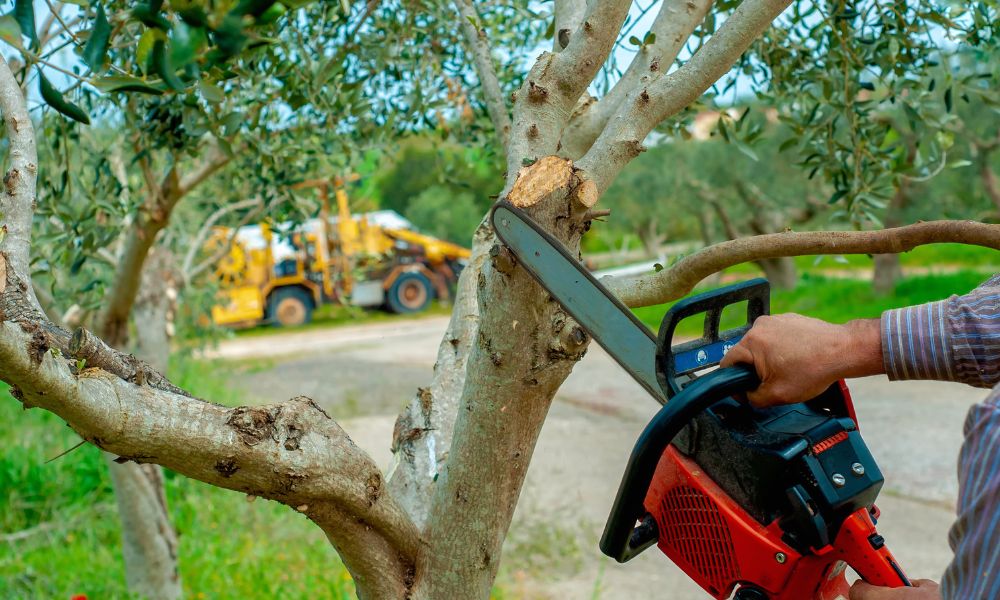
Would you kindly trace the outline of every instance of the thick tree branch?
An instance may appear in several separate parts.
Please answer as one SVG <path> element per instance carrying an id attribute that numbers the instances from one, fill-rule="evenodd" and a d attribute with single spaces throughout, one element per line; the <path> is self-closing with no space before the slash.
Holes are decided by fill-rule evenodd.
<path id="1" fill-rule="evenodd" d="M 971 221 L 930 221 L 906 226 L 875 231 L 813 232 L 785 232 L 737 239 L 716 244 L 684 258 L 670 268 L 653 274 L 636 278 L 604 278 L 603 283 L 629 307 L 649 306 L 677 300 L 687 294 L 702 280 L 712 274 L 735 265 L 762 259 L 808 255 L 851 254 L 883 254 L 906 252 L 918 246 L 934 243 L 959 243 L 977 245 L 1000 250 L 1000 226 Z"/>
<path id="2" fill-rule="evenodd" d="M 568 36 L 568 42 L 563 51 L 558 53 L 543 53 L 535 63 L 521 87 L 513 96 L 513 122 L 507 156 L 507 191 L 512 185 L 519 169 L 527 162 L 557 153 L 561 133 L 578 101 L 608 56 L 631 4 L 629 0 L 603 0 L 591 3 L 582 24 Z"/>
<path id="3" fill-rule="evenodd" d="M 603 130 L 611 117 L 623 102 L 628 92 L 653 80 L 668 72 L 693 31 L 703 20 L 712 4 L 712 0 L 663 0 L 660 10 L 650 28 L 649 32 L 655 35 L 655 41 L 639 49 L 625 72 L 608 93 L 598 101 L 589 103 L 574 114 L 562 135 L 560 155 L 576 160 L 585 154 Z"/>
<path id="4" fill-rule="evenodd" d="M 563 50 L 569 43 L 570 35 L 580 27 L 585 16 L 587 8 L 587 0 L 554 0 L 554 27 L 553 52 L 557 53 Z"/>
<path id="5" fill-rule="evenodd" d="M 577 164 L 593 181 L 599 194 L 604 192 L 624 166 L 643 150 L 642 141 L 659 123 L 681 111 L 724 75 L 751 44 L 789 4 L 791 0 L 745 0 L 690 60 L 677 70 L 630 91 L 593 146 Z"/>
<path id="6" fill-rule="evenodd" d="M 499 83 L 492 58 L 490 45 L 484 30 L 475 25 L 480 22 L 478 13 L 471 0 L 454 0 L 459 13 L 459 22 L 465 41 L 466 49 L 473 58 L 482 90 L 483 100 L 495 129 L 500 146 L 506 151 L 511 127 L 511 121 Z"/>
<path id="7" fill-rule="evenodd" d="M 134 384 L 111 372 L 92 366 L 95 362 L 116 371 L 135 366 L 120 360 L 122 355 L 84 333 L 82 342 L 70 341 L 68 334 L 50 323 L 26 302 L 22 280 L 4 266 L 0 289 L 0 378 L 11 385 L 11 393 L 28 408 L 41 407 L 62 417 L 86 440 L 126 460 L 159 464 L 206 483 L 282 502 L 305 514 L 320 526 L 341 553 L 364 598 L 405 598 L 420 546 L 419 534 L 404 512 L 386 492 L 379 469 L 313 401 L 299 397 L 279 405 L 229 408 L 165 390 L 167 384 L 154 387 L 152 378 Z M 93 345 L 96 355 L 108 359 L 80 365 L 70 352 Z"/>
<path id="8" fill-rule="evenodd" d="M 33 305 L 38 306 L 30 280 L 30 256 L 31 230 L 36 194 L 37 154 L 33 126 L 28 113 L 25 99 L 19 86 L 5 59 L 0 55 L 0 105 L 9 145 L 8 169 L 4 176 L 4 189 L 0 196 L 0 250 L 6 257 L 14 271 L 28 284 L 27 295 Z"/>

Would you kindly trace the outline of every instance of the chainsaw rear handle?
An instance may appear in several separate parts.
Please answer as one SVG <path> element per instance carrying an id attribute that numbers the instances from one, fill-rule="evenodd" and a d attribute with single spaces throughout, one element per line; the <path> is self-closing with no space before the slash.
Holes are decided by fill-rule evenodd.
<path id="1" fill-rule="evenodd" d="M 766 279 L 758 278 L 703 293 L 677 302 L 664 316 L 658 331 L 656 369 L 658 381 L 669 399 L 678 394 L 683 387 L 679 378 L 686 376 L 693 378 L 696 372 L 719 364 L 725 353 L 743 337 L 758 317 L 769 314 L 770 284 Z M 673 338 L 677 326 L 683 319 L 705 313 L 703 336 L 699 339 L 673 346 Z M 747 301 L 746 323 L 742 326 L 720 332 L 720 320 L 725 307 Z"/>
<path id="2" fill-rule="evenodd" d="M 636 523 L 645 516 L 644 502 L 661 455 L 676 436 L 696 415 L 717 402 L 733 395 L 757 389 L 761 380 L 752 366 L 738 365 L 732 367 L 719 369 L 698 378 L 682 390 L 655 415 L 640 435 L 632 452 L 600 542 L 601 552 L 621 563 L 627 561 L 658 540 L 654 529 L 647 524 L 636 527 Z"/>

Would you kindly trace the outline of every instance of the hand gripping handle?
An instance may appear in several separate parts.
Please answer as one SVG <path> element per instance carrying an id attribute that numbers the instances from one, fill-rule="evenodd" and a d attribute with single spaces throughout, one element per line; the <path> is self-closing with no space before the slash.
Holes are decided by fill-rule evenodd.
<path id="1" fill-rule="evenodd" d="M 656 541 L 656 537 L 633 535 L 636 522 L 645 515 L 644 502 L 661 456 L 676 435 L 699 413 L 718 401 L 738 393 L 756 389 L 761 381 L 752 367 L 741 365 L 716 370 L 697 379 L 682 390 L 653 417 L 638 439 L 629 460 L 600 543 L 602 552 L 620 562 L 627 561 Z"/>

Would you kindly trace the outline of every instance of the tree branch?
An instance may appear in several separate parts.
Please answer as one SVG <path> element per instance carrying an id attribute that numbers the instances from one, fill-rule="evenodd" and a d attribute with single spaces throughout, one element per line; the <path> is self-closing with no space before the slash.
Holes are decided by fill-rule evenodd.
<path id="1" fill-rule="evenodd" d="M 4 176 L 4 189 L 0 196 L 0 219 L 4 220 L 0 228 L 0 251 L 5 255 L 11 267 L 27 285 L 27 295 L 34 308 L 39 306 L 30 282 L 30 256 L 31 230 L 36 194 L 37 153 L 33 126 L 28 113 L 25 99 L 19 86 L 4 57 L 0 54 L 0 107 L 4 120 L 5 130 L 9 144 L 9 167 Z"/>
<path id="2" fill-rule="evenodd" d="M 507 156 L 507 192 L 513 185 L 514 179 L 525 162 L 556 154 L 561 134 L 577 102 L 603 64 L 612 48 L 631 4 L 630 0 L 602 0 L 591 4 L 585 18 L 578 28 L 568 36 L 568 43 L 563 51 L 555 54 L 546 52 L 538 58 L 521 87 L 513 96 L 513 121 Z"/>
<path id="3" fill-rule="evenodd" d="M 591 102 L 573 116 L 562 135 L 560 155 L 576 160 L 587 152 L 624 100 L 628 92 L 657 78 L 668 71 L 694 30 L 704 19 L 712 4 L 712 0 L 663 0 L 660 10 L 649 30 L 655 37 L 655 41 L 642 47 L 633 58 L 626 71 L 604 98 L 596 102 Z"/>
<path id="4" fill-rule="evenodd" d="M 194 260 L 202 250 L 217 222 L 228 214 L 245 208 L 258 207 L 263 208 L 264 204 L 262 198 L 257 197 L 225 205 L 213 212 L 206 220 L 189 244 L 189 248 L 182 262 L 182 269 L 185 279 L 190 280 L 202 272 L 208 266 L 204 266 L 206 261 L 201 263 L 194 270 Z M 228 252 L 231 245 L 231 241 L 221 250 L 211 257 L 211 264 L 220 259 Z M 234 233 L 244 224 L 249 221 L 244 218 L 239 226 L 234 228 Z M 257 215 L 260 211 L 252 211 L 248 214 Z"/>
<path id="5" fill-rule="evenodd" d="M 112 349 L 84 331 L 73 340 L 27 304 L 21 279 L 0 259 L 4 276 L 0 279 L 0 378 L 11 385 L 11 394 L 28 408 L 41 407 L 62 417 L 82 438 L 126 460 L 159 464 L 209 484 L 283 502 L 304 514 L 321 527 L 341 554 L 361 590 L 373 597 L 404 598 L 420 548 L 420 536 L 410 520 L 385 489 L 379 469 L 313 401 L 300 397 L 278 405 L 230 408 L 171 392 L 168 382 L 146 376 L 143 381 L 130 382 L 94 364 L 116 371 L 132 369 L 136 360 Z M 70 353 L 74 351 L 102 358 L 81 366 Z"/>
<path id="6" fill-rule="evenodd" d="M 484 30 L 480 29 L 478 25 L 480 21 L 477 10 L 470 0 L 454 0 L 459 13 L 459 20 L 467 51 L 471 54 L 482 89 L 483 100 L 495 129 L 501 148 L 507 150 L 511 124 L 510 118 L 492 59 L 490 46 Z"/>
<path id="7" fill-rule="evenodd" d="M 642 141 L 659 123 L 681 111 L 724 75 L 751 44 L 789 4 L 791 0 L 745 0 L 690 60 L 674 72 L 656 79 L 629 92 L 595 143 L 577 165 L 584 170 L 596 186 L 597 193 L 602 194 L 624 166 L 643 150 Z"/>
<path id="8" fill-rule="evenodd" d="M 817 232 L 785 232 L 742 238 L 716 244 L 684 258 L 668 269 L 638 278 L 605 278 L 602 282 L 629 307 L 649 306 L 672 301 L 685 296 L 702 280 L 712 274 L 735 265 L 762 259 L 808 255 L 881 254 L 906 252 L 918 246 L 935 243 L 964 243 L 1000 250 L 1000 226 L 971 221 L 945 221 L 923 222 L 906 226 L 875 231 Z"/>
<path id="9" fill-rule="evenodd" d="M 156 184 L 152 177 L 151 169 L 144 157 L 140 162 L 149 190 L 149 196 L 127 232 L 120 260 L 103 309 L 99 318 L 99 333 L 111 346 L 120 347 L 127 336 L 127 324 L 140 282 L 143 265 L 158 233 L 168 224 L 171 213 L 178 202 L 195 187 L 227 164 L 232 158 L 214 143 L 208 157 L 194 169 L 182 177 L 178 175 L 176 167 L 170 167 L 160 184 Z"/>
<path id="10" fill-rule="evenodd" d="M 553 52 L 558 53 L 568 45 L 571 33 L 579 28 L 585 16 L 587 8 L 587 0 L 554 0 L 554 27 Z"/>

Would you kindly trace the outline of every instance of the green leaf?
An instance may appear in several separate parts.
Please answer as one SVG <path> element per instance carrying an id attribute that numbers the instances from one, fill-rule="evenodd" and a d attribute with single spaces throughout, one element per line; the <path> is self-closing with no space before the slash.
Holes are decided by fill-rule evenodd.
<path id="1" fill-rule="evenodd" d="M 17 48 L 22 48 L 22 35 L 20 27 L 16 19 L 11 14 L 0 16 L 0 39 Z"/>
<path id="2" fill-rule="evenodd" d="M 166 48 L 166 42 L 162 39 L 157 39 L 154 43 L 151 55 L 151 62 L 153 69 L 172 90 L 179 91 L 185 89 L 185 84 L 178 78 L 169 58 Z"/>
<path id="3" fill-rule="evenodd" d="M 642 43 L 639 39 L 639 38 L 634 35 L 633 35 L 631 36 L 630 36 L 628 42 L 636 46 L 640 46 L 643 44 Z"/>
<path id="4" fill-rule="evenodd" d="M 84 124 L 90 124 L 89 116 L 78 106 L 66 100 L 61 93 L 49 82 L 40 69 L 38 71 L 40 93 L 44 101 L 50 106 L 58 112 L 74 120 Z"/>
<path id="5" fill-rule="evenodd" d="M 202 97 L 207 101 L 211 103 L 222 103 L 225 99 L 225 95 L 222 89 L 218 86 L 207 81 L 202 81 L 199 86 Z"/>
<path id="6" fill-rule="evenodd" d="M 148 29 L 143 33 L 138 42 L 136 49 L 136 62 L 144 72 L 148 72 L 149 58 L 155 43 L 158 37 L 158 31 L 154 29 Z"/>
<path id="7" fill-rule="evenodd" d="M 170 58 L 173 65 L 177 68 L 182 68 L 189 64 L 194 58 L 207 44 L 207 37 L 204 29 L 199 27 L 193 27 L 182 21 L 175 26 L 170 35 Z"/>
<path id="8" fill-rule="evenodd" d="M 37 47 L 39 43 L 36 31 L 33 4 L 32 0 L 15 0 L 15 4 L 13 13 L 22 33 L 30 39 L 32 47 Z"/>
<path id="9" fill-rule="evenodd" d="M 155 95 L 163 95 L 163 90 L 150 84 L 143 80 L 135 77 L 123 75 L 104 77 L 96 80 L 95 85 L 99 90 L 105 93 L 120 92 L 134 92 Z"/>
<path id="10" fill-rule="evenodd" d="M 110 37 L 111 29 L 104 8 L 99 2 L 97 6 L 94 26 L 83 52 L 83 59 L 93 72 L 100 72 L 105 60 L 108 49 L 110 45 Z"/>
<path id="11" fill-rule="evenodd" d="M 948 164 L 948 168 L 952 169 L 956 169 L 965 167 L 973 164 L 971 161 L 962 159 L 963 160 L 956 160 Z"/>
<path id="12" fill-rule="evenodd" d="M 656 34 L 650 31 L 644 36 L 643 41 L 643 45 L 650 45 L 655 43 L 656 39 Z"/>

